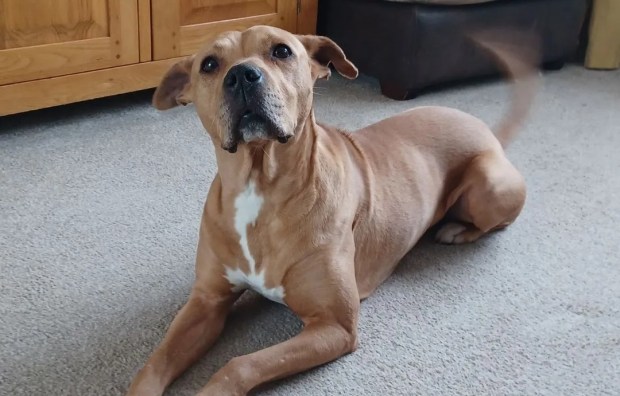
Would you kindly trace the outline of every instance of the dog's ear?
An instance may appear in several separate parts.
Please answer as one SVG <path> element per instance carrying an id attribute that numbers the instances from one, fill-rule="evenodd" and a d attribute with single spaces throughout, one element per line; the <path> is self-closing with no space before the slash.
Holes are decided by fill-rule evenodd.
<path id="1" fill-rule="evenodd" d="M 172 66 L 164 76 L 153 96 L 152 102 L 153 106 L 159 110 L 166 110 L 181 105 L 186 105 L 192 102 L 191 93 L 190 74 L 194 60 L 194 56 L 190 56 L 178 62 Z"/>
<path id="2" fill-rule="evenodd" d="M 355 79 L 358 75 L 358 70 L 354 64 L 347 59 L 343 51 L 335 42 L 328 38 L 323 36 L 305 35 L 296 36 L 306 49 L 311 59 L 312 74 L 315 79 L 320 78 L 328 78 L 331 73 L 329 67 L 329 63 L 333 64 L 336 70 L 345 77 L 351 79 Z"/>

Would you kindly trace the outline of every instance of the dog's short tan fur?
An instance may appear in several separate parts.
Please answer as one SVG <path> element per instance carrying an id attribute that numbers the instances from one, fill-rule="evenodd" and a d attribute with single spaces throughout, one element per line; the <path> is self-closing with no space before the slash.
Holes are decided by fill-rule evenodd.
<path id="1" fill-rule="evenodd" d="M 209 380 L 201 395 L 244 395 L 258 385 L 323 364 L 355 350 L 357 343 L 356 330 L 360 300 L 370 295 L 429 228 L 443 218 L 450 219 L 437 234 L 440 241 L 448 243 L 472 242 L 487 232 L 511 224 L 521 210 L 525 197 L 525 181 L 505 157 L 501 143 L 481 120 L 460 111 L 442 107 L 415 108 L 350 134 L 316 123 L 312 109 L 313 87 L 317 78 L 328 77 L 330 62 L 344 76 L 355 79 L 358 70 L 348 61 L 340 48 L 329 39 L 313 36 L 295 36 L 278 29 L 261 26 L 241 32 L 226 32 L 207 44 L 199 53 L 174 66 L 165 76 L 153 99 L 159 110 L 192 102 L 216 147 L 218 172 L 209 192 L 202 219 L 196 263 L 196 280 L 188 301 L 175 318 L 165 338 L 136 377 L 129 390 L 129 395 L 158 395 L 189 366 L 206 352 L 223 329 L 228 310 L 241 293 L 228 280 L 226 269 L 248 274 L 251 270 L 234 223 L 239 210 L 234 201 L 252 184 L 262 200 L 256 219 L 244 229 L 256 271 L 263 271 L 265 288 L 283 287 L 283 302 L 302 319 L 305 326 L 300 334 L 285 342 L 232 360 Z M 232 139 L 230 113 L 223 100 L 223 80 L 228 69 L 246 61 L 258 66 L 264 74 L 272 116 L 291 138 L 285 145 L 269 138 L 240 144 L 236 153 L 225 152 L 235 143 Z M 500 135 L 507 138 L 523 115 L 528 97 L 520 97 Z M 287 44 L 295 55 L 287 59 L 274 59 L 271 50 L 278 43 Z M 209 74 L 201 72 L 201 61 L 210 54 L 219 59 L 219 69 Z M 507 63 L 513 74 L 527 70 L 506 52 L 496 50 L 496 54 Z"/>

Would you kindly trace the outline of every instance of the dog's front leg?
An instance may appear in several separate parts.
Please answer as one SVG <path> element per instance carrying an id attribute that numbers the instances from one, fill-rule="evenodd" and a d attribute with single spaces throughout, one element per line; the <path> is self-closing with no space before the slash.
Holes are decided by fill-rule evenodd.
<path id="1" fill-rule="evenodd" d="M 222 273 L 222 268 L 208 251 L 199 244 L 196 273 L 197 277 L 188 301 L 173 320 L 163 341 L 150 357 L 147 362 L 134 379 L 127 394 L 129 396 L 152 396 L 161 395 L 169 384 L 205 353 L 215 341 L 223 329 L 228 313 L 238 294 L 231 291 L 230 285 Z"/>
<path id="2" fill-rule="evenodd" d="M 301 333 L 289 340 L 251 354 L 234 358 L 213 376 L 207 385 L 199 392 L 198 396 L 238 396 L 245 395 L 254 388 L 264 383 L 295 374 L 331 361 L 354 350 L 357 345 L 357 320 L 359 308 L 359 299 L 353 271 L 341 271 L 321 270 L 319 265 L 313 267 L 301 265 L 307 273 L 299 274 L 299 278 L 287 283 L 288 294 L 286 301 L 290 308 L 301 317 L 305 325 Z M 329 272 L 335 276 L 326 277 Z"/>
<path id="3" fill-rule="evenodd" d="M 190 296 L 188 301 L 174 319 L 163 341 L 150 357 L 147 362 L 134 379 L 127 394 L 129 396 L 150 396 L 161 395 L 169 384 L 206 352 L 222 331 L 231 302 L 195 291 Z"/>
<path id="4" fill-rule="evenodd" d="M 298 373 L 333 360 L 354 350 L 356 342 L 356 336 L 337 323 L 320 321 L 308 324 L 300 334 L 289 340 L 282 343 L 248 355 L 234 358 L 213 376 L 207 385 L 198 395 L 203 396 L 243 396 L 260 384 Z"/>

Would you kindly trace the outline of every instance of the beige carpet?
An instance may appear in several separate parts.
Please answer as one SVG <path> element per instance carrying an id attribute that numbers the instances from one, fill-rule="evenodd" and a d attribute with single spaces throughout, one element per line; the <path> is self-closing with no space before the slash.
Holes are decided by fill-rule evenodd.
<path id="1" fill-rule="evenodd" d="M 359 351 L 338 361 L 263 389 L 260 395 L 620 395 L 620 72 L 595 72 L 574 66 L 547 75 L 530 121 L 508 153 L 527 178 L 530 196 L 522 216 L 511 228 L 472 245 L 453 247 L 424 242 L 409 254 L 393 276 L 362 305 Z M 0 119 L 0 395 L 121 395 L 186 298 L 193 278 L 193 260 L 201 207 L 215 170 L 213 150 L 190 107 L 159 114 L 148 105 L 148 94 L 142 93 Z M 376 81 L 365 78 L 350 82 L 336 78 L 317 89 L 317 116 L 322 120 L 351 130 L 416 105 L 437 104 L 457 107 L 493 123 L 502 112 L 508 93 L 505 83 L 495 82 L 453 87 L 406 102 L 395 102 L 380 96 Z M 242 299 L 222 338 L 212 351 L 170 389 L 168 395 L 192 395 L 230 358 L 282 341 L 298 332 L 301 324 L 285 308 L 251 296 Z"/>

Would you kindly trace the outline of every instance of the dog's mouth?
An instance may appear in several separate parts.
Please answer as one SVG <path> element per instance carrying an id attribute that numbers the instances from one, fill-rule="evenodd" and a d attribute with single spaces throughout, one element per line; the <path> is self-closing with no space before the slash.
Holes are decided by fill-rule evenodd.
<path id="1" fill-rule="evenodd" d="M 269 141 L 276 140 L 282 144 L 287 143 L 290 137 L 279 124 L 275 122 L 264 112 L 247 108 L 241 112 L 239 116 L 235 117 L 232 126 L 230 139 L 222 145 L 222 148 L 232 153 L 236 152 L 239 143 L 258 144 Z"/>
<path id="2" fill-rule="evenodd" d="M 242 115 L 237 122 L 236 131 L 244 142 L 250 142 L 267 138 L 273 133 L 273 125 L 263 116 L 250 110 L 246 110 Z"/>

